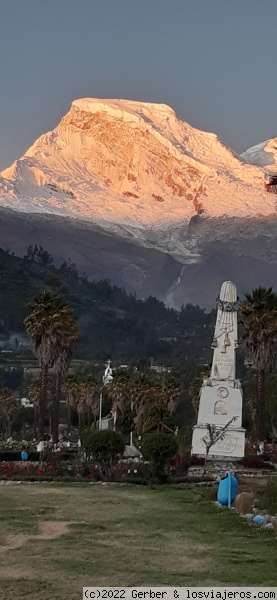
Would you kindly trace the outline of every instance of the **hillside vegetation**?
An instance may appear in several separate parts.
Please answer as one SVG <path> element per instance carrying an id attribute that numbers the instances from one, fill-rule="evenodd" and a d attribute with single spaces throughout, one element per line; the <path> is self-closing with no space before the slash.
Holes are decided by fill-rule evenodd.
<path id="1" fill-rule="evenodd" d="M 155 362 L 176 365 L 201 364 L 210 360 L 210 348 L 215 320 L 215 310 L 209 313 L 197 306 L 187 305 L 179 311 L 167 308 L 162 302 L 151 296 L 143 300 L 139 299 L 134 295 L 128 295 L 125 290 L 113 285 L 107 280 L 89 282 L 85 274 L 79 277 L 74 264 L 65 262 L 59 268 L 53 264 L 53 259 L 45 249 L 30 246 L 25 257 L 21 258 L 0 249 L 0 334 L 3 341 L 8 339 L 11 333 L 26 334 L 23 322 L 29 311 L 28 304 L 37 293 L 45 289 L 56 290 L 67 300 L 77 319 L 81 332 L 76 357 L 84 360 L 103 361 L 110 357 L 115 361 L 126 362 L 152 357 Z"/>

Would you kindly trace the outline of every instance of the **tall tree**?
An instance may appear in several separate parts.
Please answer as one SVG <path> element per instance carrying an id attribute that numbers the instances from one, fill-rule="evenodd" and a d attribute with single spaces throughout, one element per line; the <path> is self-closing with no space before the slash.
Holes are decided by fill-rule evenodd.
<path id="1" fill-rule="evenodd" d="M 79 393 L 79 382 L 76 376 L 70 373 L 65 379 L 64 383 L 62 386 L 62 391 L 65 395 L 67 408 L 67 424 L 68 434 L 71 430 L 71 410 L 76 409 L 77 405 L 77 401 Z"/>
<path id="2" fill-rule="evenodd" d="M 244 331 L 243 338 L 244 338 L 247 351 L 247 364 L 255 371 L 256 375 L 255 416 L 256 422 L 255 431 L 257 443 L 264 440 L 265 434 L 265 373 L 272 370 L 276 362 L 277 350 L 277 294 L 270 288 L 266 288 L 259 286 L 249 294 L 245 294 L 246 301 L 242 303 L 240 309 Z"/>
<path id="3" fill-rule="evenodd" d="M 98 415 L 99 417 L 100 397 L 100 387 L 96 378 L 90 375 L 83 383 L 83 394 L 85 399 L 85 403 L 86 409 L 88 416 L 88 425 L 93 425 L 95 429 Z"/>
<path id="4" fill-rule="evenodd" d="M 52 432 L 54 445 L 58 443 L 59 426 L 60 416 L 60 405 L 61 393 L 62 379 L 67 371 L 76 345 L 77 340 L 80 334 L 79 329 L 76 324 L 73 315 L 69 309 L 68 305 L 65 305 L 61 311 L 59 320 L 55 322 L 55 326 L 58 330 L 56 355 L 54 359 L 54 376 L 55 374 L 54 387 L 53 414 L 53 428 Z"/>
<path id="5" fill-rule="evenodd" d="M 135 390 L 134 382 L 128 373 L 120 370 L 114 373 L 113 380 L 107 387 L 107 396 L 111 399 L 112 403 L 112 413 L 114 417 L 114 425 L 116 425 L 116 420 L 118 415 L 123 415 L 124 413 L 131 405 Z"/>
<path id="6" fill-rule="evenodd" d="M 163 410 L 166 409 L 171 416 L 175 412 L 179 399 L 182 390 L 177 386 L 175 381 L 173 380 L 156 381 L 144 376 L 139 379 L 136 391 L 134 406 L 137 418 L 137 427 L 139 435 L 141 435 L 143 423 L 151 410 L 156 409 L 157 415 L 160 410 L 160 420 L 162 421 Z"/>
<path id="7" fill-rule="evenodd" d="M 78 382 L 77 392 L 76 399 L 76 409 L 78 417 L 78 432 L 80 437 L 83 429 L 85 429 L 85 417 L 87 410 L 87 394 L 85 388 L 85 386 L 83 382 Z"/>
<path id="8" fill-rule="evenodd" d="M 44 426 L 47 397 L 47 388 L 49 368 L 53 367 L 55 360 L 59 354 L 60 350 L 59 340 L 63 333 L 64 314 L 68 311 L 67 305 L 57 294 L 50 291 L 42 291 L 29 306 L 31 308 L 31 312 L 26 318 L 24 322 L 27 331 L 30 335 L 34 344 L 40 368 L 40 387 L 39 410 L 39 438 L 42 442 L 44 438 Z"/>
<path id="9" fill-rule="evenodd" d="M 17 404 L 13 394 L 12 390 L 8 388 L 5 388 L 0 391 L 0 414 L 2 421 L 2 430 L 4 439 L 7 439 L 7 437 L 11 437 L 12 433 L 12 426 L 13 418 L 16 412 L 17 408 Z"/>
<path id="10" fill-rule="evenodd" d="M 27 394 L 30 401 L 33 405 L 34 419 L 34 438 L 37 439 L 37 418 L 39 406 L 40 390 L 40 388 L 39 381 L 33 381 L 29 387 L 28 388 Z"/>

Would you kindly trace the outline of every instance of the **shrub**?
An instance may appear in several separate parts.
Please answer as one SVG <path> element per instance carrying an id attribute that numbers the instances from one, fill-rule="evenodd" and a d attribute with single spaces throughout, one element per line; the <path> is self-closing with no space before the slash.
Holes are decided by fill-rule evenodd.
<path id="1" fill-rule="evenodd" d="M 3 461 L 12 461 L 16 462 L 17 461 L 21 461 L 21 451 L 18 451 L 9 450 L 5 451 L 0 451 L 0 462 Z M 33 461 L 39 461 L 40 459 L 40 453 L 35 451 L 28 451 L 28 460 Z"/>
<path id="2" fill-rule="evenodd" d="M 190 464 L 190 457 L 188 456 L 179 456 L 175 458 L 170 460 L 169 467 L 169 471 L 171 475 L 178 476 L 182 476 L 187 474 Z"/>
<path id="3" fill-rule="evenodd" d="M 78 451 L 76 450 L 71 450 L 63 452 L 64 451 L 59 451 L 53 452 L 52 449 L 46 448 L 45 450 L 40 453 L 30 453 L 31 455 L 34 454 L 38 454 L 39 458 L 39 459 L 36 460 L 43 460 L 53 462 L 61 462 L 68 461 L 70 462 L 75 461 L 78 455 Z M 35 460 L 34 458 L 30 459 L 31 460 Z"/>
<path id="4" fill-rule="evenodd" d="M 86 454 L 86 459 L 96 461 L 98 464 L 99 472 L 103 479 L 111 479 L 113 464 L 123 455 L 125 447 L 124 439 L 121 434 L 115 431 L 105 430 L 94 431 L 88 430 L 82 433 L 82 446 Z"/>
<path id="5" fill-rule="evenodd" d="M 8 462 L 0 462 L 0 480 L 26 480 L 30 481 L 41 480 L 72 480 L 76 481 L 84 479 L 88 479 L 93 480 L 97 479 L 97 470 L 95 466 L 88 463 L 78 462 L 71 463 L 68 461 L 48 462 L 44 461 L 39 462 L 28 462 L 19 461 L 15 462 L 12 461 Z"/>
<path id="6" fill-rule="evenodd" d="M 263 508 L 268 511 L 272 514 L 277 514 L 277 479 L 272 477 L 267 480 L 265 487 L 260 491 L 259 496 L 259 500 Z"/>
<path id="7" fill-rule="evenodd" d="M 177 476 L 186 474 L 191 466 L 203 466 L 205 462 L 205 458 L 196 456 L 184 455 L 186 456 L 180 456 L 175 458 L 170 461 L 170 470 L 171 474 L 173 474 Z"/>
<path id="8" fill-rule="evenodd" d="M 253 456 L 246 456 L 238 461 L 238 465 L 239 464 L 247 468 L 257 469 L 261 469 L 266 470 L 264 469 L 271 470 L 275 468 L 272 465 L 267 462 L 266 462 L 260 457 L 256 455 L 251 455 Z"/>
<path id="9" fill-rule="evenodd" d="M 125 463 L 122 462 L 115 465 L 113 469 L 113 480 L 118 482 L 135 483 L 145 485 L 151 481 L 151 469 L 149 463 L 139 462 L 131 462 Z"/>
<path id="10" fill-rule="evenodd" d="M 165 425 L 174 431 L 174 426 L 175 426 L 173 418 L 166 407 L 154 407 L 149 410 L 146 417 L 143 422 L 143 433 L 150 427 L 160 421 Z"/>
<path id="11" fill-rule="evenodd" d="M 264 460 L 266 462 L 271 461 L 272 457 L 271 457 L 270 453 L 265 452 L 265 453 L 261 455 L 262 460 Z"/>
<path id="12" fill-rule="evenodd" d="M 204 466 L 205 462 L 205 458 L 203 457 L 196 456 L 192 456 L 189 461 L 189 466 Z"/>
<path id="13" fill-rule="evenodd" d="M 155 432 L 146 434 L 143 439 L 143 445 L 142 450 L 144 458 L 152 463 L 154 469 L 154 473 L 158 478 L 161 483 L 165 483 L 167 478 L 165 471 L 165 466 L 168 460 L 176 455 L 178 451 L 178 444 L 175 437 L 168 433 Z"/>

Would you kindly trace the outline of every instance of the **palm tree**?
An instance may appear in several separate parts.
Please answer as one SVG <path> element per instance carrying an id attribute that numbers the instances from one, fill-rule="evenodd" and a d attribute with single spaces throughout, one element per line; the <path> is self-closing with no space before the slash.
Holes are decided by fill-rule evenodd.
<path id="1" fill-rule="evenodd" d="M 107 387 L 107 393 L 108 397 L 112 400 L 112 413 L 114 416 L 114 425 L 115 427 L 117 415 L 123 415 L 126 410 L 130 407 L 132 399 L 134 395 L 134 383 L 130 377 L 129 374 L 123 371 L 118 371 L 113 375 L 113 380 Z"/>
<path id="2" fill-rule="evenodd" d="M 157 383 L 145 378 L 140 380 L 140 386 L 137 393 L 135 403 L 135 409 L 137 417 L 137 427 L 139 435 L 141 435 L 143 427 L 143 422 L 150 410 L 154 408 L 163 408 L 167 403 L 165 399 L 167 397 L 163 388 L 163 386 L 157 384 Z"/>
<path id="3" fill-rule="evenodd" d="M 37 417 L 39 405 L 40 392 L 40 388 L 39 381 L 35 381 L 29 386 L 28 391 L 28 397 L 30 401 L 33 405 L 34 415 L 34 437 L 36 440 L 37 436 Z"/>
<path id="4" fill-rule="evenodd" d="M 57 341 L 57 350 L 56 357 L 54 360 L 54 372 L 55 376 L 54 387 L 53 412 L 53 443 L 58 444 L 59 423 L 60 419 L 60 404 L 62 380 L 63 377 L 67 371 L 80 333 L 68 306 L 64 306 L 63 310 L 60 315 L 60 321 L 55 323 L 58 330 Z"/>
<path id="5" fill-rule="evenodd" d="M 170 415 L 174 414 L 178 405 L 180 399 L 181 393 L 181 389 L 176 383 L 173 379 L 169 381 L 165 381 L 163 385 L 163 397 L 164 405 L 167 409 L 169 411 Z"/>
<path id="6" fill-rule="evenodd" d="M 135 401 L 135 409 L 137 417 L 137 425 L 139 434 L 141 435 L 144 421 L 150 411 L 157 409 L 160 413 L 162 421 L 163 410 L 166 409 L 171 415 L 175 412 L 181 392 L 181 390 L 174 381 L 167 381 L 159 382 L 150 380 L 144 377 L 140 379 Z"/>
<path id="7" fill-rule="evenodd" d="M 65 379 L 64 383 L 62 386 L 62 391 L 65 395 L 67 408 L 67 425 L 68 433 L 70 433 L 71 427 L 71 409 L 76 409 L 78 396 L 79 392 L 79 384 L 78 380 L 75 375 L 69 373 Z"/>
<path id="8" fill-rule="evenodd" d="M 90 426 L 93 420 L 93 425 L 95 429 L 96 427 L 97 418 L 99 415 L 100 393 L 98 381 L 93 376 L 89 376 L 83 383 L 83 393 L 84 395 L 86 408 L 88 413 L 88 418 L 89 424 Z M 91 419 L 92 414 L 93 419 Z"/>
<path id="9" fill-rule="evenodd" d="M 241 304 L 240 311 L 244 328 L 244 332 L 243 336 L 247 350 L 247 360 L 246 364 L 256 371 L 256 399 L 255 404 L 256 426 L 256 443 L 263 441 L 265 436 L 265 373 L 273 368 L 276 362 L 277 348 L 277 294 L 272 291 L 272 288 L 265 288 L 261 286 L 253 290 L 251 294 L 245 294 L 246 302 Z"/>
<path id="10" fill-rule="evenodd" d="M 2 425 L 3 437 L 7 439 L 7 438 L 11 437 L 12 431 L 12 425 L 13 417 L 17 409 L 17 404 L 15 399 L 14 399 L 12 390 L 8 388 L 4 388 L 4 389 L 0 391 L 0 411 L 2 419 Z"/>
<path id="11" fill-rule="evenodd" d="M 170 414 L 174 413 L 182 390 L 176 385 L 175 381 L 167 381 L 159 382 L 152 380 L 144 375 L 140 375 L 132 378 L 128 373 L 118 371 L 114 376 L 112 383 L 107 388 L 107 393 L 112 401 L 112 409 L 113 413 L 122 416 L 129 410 L 134 411 L 136 415 L 136 423 L 138 434 L 142 435 L 143 422 L 150 411 L 155 408 L 161 411 L 165 408 Z"/>
<path id="12" fill-rule="evenodd" d="M 40 387 L 39 410 L 39 439 L 43 442 L 44 436 L 44 424 L 46 404 L 47 388 L 49 368 L 52 367 L 59 353 L 59 340 L 62 333 L 63 316 L 67 312 L 68 308 L 61 298 L 55 293 L 44 291 L 35 298 L 33 302 L 29 305 L 32 311 L 26 318 L 24 322 L 26 329 L 30 335 L 35 345 L 35 349 L 39 363 L 40 369 Z"/>
<path id="13" fill-rule="evenodd" d="M 85 388 L 85 384 L 82 382 L 78 382 L 77 386 L 76 403 L 76 409 L 78 417 L 78 432 L 80 437 L 82 429 L 84 429 L 85 425 L 85 417 L 87 410 L 87 392 Z"/>
<path id="14" fill-rule="evenodd" d="M 28 391 L 28 397 L 32 404 L 33 404 L 34 418 L 33 424 L 34 428 L 34 438 L 37 439 L 37 430 L 39 410 L 40 394 L 40 383 L 38 379 L 29 386 Z M 47 388 L 45 408 L 49 413 L 49 419 L 51 424 L 52 419 L 53 399 L 51 392 L 49 388 Z"/>
<path id="15" fill-rule="evenodd" d="M 257 421 L 257 409 L 256 396 L 250 396 L 246 401 L 245 403 L 248 410 L 249 415 L 250 419 L 250 431 L 251 439 L 253 443 L 257 442 L 257 435 L 256 431 Z"/>

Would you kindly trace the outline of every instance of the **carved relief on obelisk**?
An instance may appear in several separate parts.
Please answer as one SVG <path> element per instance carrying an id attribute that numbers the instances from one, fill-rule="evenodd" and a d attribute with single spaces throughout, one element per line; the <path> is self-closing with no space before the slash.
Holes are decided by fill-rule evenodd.
<path id="1" fill-rule="evenodd" d="M 235 421 L 228 428 L 224 440 L 215 444 L 210 453 L 215 456 L 228 456 L 239 457 L 244 456 L 244 444 L 245 430 L 241 427 L 242 415 L 242 392 L 240 382 L 236 378 L 236 351 L 238 347 L 237 314 L 239 303 L 235 284 L 228 281 L 222 284 L 219 296 L 216 301 L 217 313 L 213 342 L 212 341 L 213 356 L 211 372 L 209 377 L 203 381 L 200 396 L 197 425 L 193 428 L 192 454 L 205 454 L 205 447 L 202 440 L 207 430 L 207 424 L 212 424 L 219 428 L 227 424 L 235 416 Z"/>
<path id="2" fill-rule="evenodd" d="M 237 312 L 239 305 L 236 290 L 236 286 L 231 282 L 224 282 L 220 291 L 220 295 L 216 302 L 217 309 L 217 316 L 214 337 L 212 347 L 214 350 L 211 374 L 211 378 L 217 380 L 235 380 L 236 376 L 235 369 L 236 362 L 235 355 L 235 351 L 238 347 L 237 332 Z"/>

